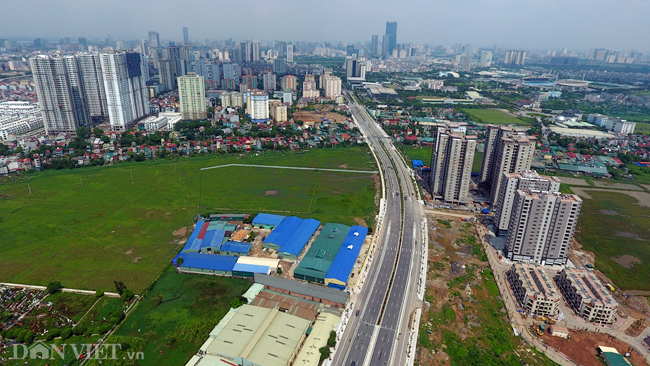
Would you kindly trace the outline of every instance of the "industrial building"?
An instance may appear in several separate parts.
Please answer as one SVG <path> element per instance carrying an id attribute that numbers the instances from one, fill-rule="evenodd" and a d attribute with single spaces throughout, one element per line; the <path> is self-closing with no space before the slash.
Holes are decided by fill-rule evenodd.
<path id="1" fill-rule="evenodd" d="M 587 321 L 600 324 L 610 324 L 614 322 L 618 304 L 592 272 L 584 269 L 564 269 L 554 278 L 558 288 L 569 305 L 576 313 Z"/>
<path id="2" fill-rule="evenodd" d="M 278 292 L 321 303 L 328 305 L 344 308 L 349 298 L 349 293 L 330 288 L 287 279 L 281 277 L 258 274 L 254 274 L 254 283 L 263 284 L 266 289 Z"/>
<path id="3" fill-rule="evenodd" d="M 314 233 L 320 225 L 320 221 L 312 219 L 303 219 L 291 216 L 283 219 L 282 221 L 263 242 L 263 247 L 272 250 L 277 251 L 280 258 L 296 259 L 300 254 Z"/>
<path id="4" fill-rule="evenodd" d="M 222 244 L 220 250 L 220 254 L 224 255 L 233 256 L 244 256 L 249 255 L 253 244 L 249 243 L 228 241 L 226 243 Z"/>
<path id="5" fill-rule="evenodd" d="M 336 329 L 341 318 L 333 314 L 324 312 L 319 314 L 313 325 L 312 329 L 301 348 L 293 364 L 295 366 L 319 366 L 320 354 L 319 349 L 326 346 L 331 331 Z"/>
<path id="6" fill-rule="evenodd" d="M 243 305 L 229 312 L 212 331 L 206 341 L 201 347 L 199 353 L 188 365 L 199 366 L 212 365 L 209 360 L 202 360 L 206 356 L 215 356 L 225 360 L 227 365 L 247 366 L 252 365 L 275 366 L 286 366 L 292 363 L 297 355 L 298 348 L 304 342 L 311 321 L 290 315 L 276 309 L 270 309 L 248 305 Z"/>
<path id="7" fill-rule="evenodd" d="M 181 253 L 174 258 L 173 262 L 177 267 L 179 272 L 228 276 L 232 276 L 233 269 L 237 261 L 237 257 L 210 254 L 190 253 Z"/>
<path id="8" fill-rule="evenodd" d="M 582 203 L 581 199 L 576 195 L 547 192 L 517 190 L 514 198 L 504 254 L 509 259 L 513 261 L 523 261 L 541 264 L 558 264 L 562 265 L 566 264 L 570 246 L 576 227 Z"/>
<path id="9" fill-rule="evenodd" d="M 320 233 L 294 271 L 294 278 L 324 284 L 326 276 L 330 268 L 351 227 L 340 224 L 328 223 L 322 229 Z"/>
<path id="10" fill-rule="evenodd" d="M 352 226 L 347 234 L 328 271 L 325 277 L 325 283 L 327 286 L 341 290 L 345 290 L 348 280 L 352 272 L 368 232 L 367 227 L 357 226 Z"/>
<path id="11" fill-rule="evenodd" d="M 252 224 L 254 226 L 259 227 L 267 229 L 272 229 L 279 225 L 284 218 L 284 216 L 262 213 L 260 213 L 253 219 Z"/>
<path id="12" fill-rule="evenodd" d="M 555 316 L 559 311 L 560 296 L 553 282 L 543 270 L 541 266 L 525 264 L 514 264 L 511 269 L 506 272 L 506 276 L 516 299 L 524 310 L 529 314 L 535 314 L 541 316 Z"/>
<path id="13" fill-rule="evenodd" d="M 496 214 L 498 235 L 505 236 L 507 232 L 514 200 L 515 196 L 517 190 L 531 190 L 551 192 L 559 192 L 561 181 L 556 177 L 551 177 L 541 176 L 535 171 L 526 170 L 520 173 L 503 173 L 502 182 L 498 200 L 499 204 Z"/>
<path id="14" fill-rule="evenodd" d="M 607 366 L 631 366 L 630 362 L 614 348 L 605 346 L 598 346 L 598 354 L 600 355 Z"/>

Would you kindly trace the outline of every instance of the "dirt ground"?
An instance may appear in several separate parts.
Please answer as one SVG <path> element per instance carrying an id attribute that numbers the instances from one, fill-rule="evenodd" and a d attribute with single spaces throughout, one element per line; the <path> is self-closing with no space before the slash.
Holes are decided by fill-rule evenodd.
<path id="1" fill-rule="evenodd" d="M 188 227 L 183 227 L 177 230 L 173 231 L 172 235 L 179 237 L 182 237 L 186 235 Z"/>
<path id="2" fill-rule="evenodd" d="M 570 339 L 564 339 L 552 336 L 546 333 L 540 337 L 545 343 L 569 357 L 572 360 L 578 365 L 601 365 L 597 352 L 597 346 L 606 346 L 615 348 L 619 353 L 624 354 L 629 351 L 631 354 L 630 360 L 633 366 L 648 366 L 648 364 L 642 356 L 634 351 L 625 343 L 606 334 L 571 330 L 569 334 Z"/>
<path id="3" fill-rule="evenodd" d="M 347 117 L 341 114 L 335 112 L 331 112 L 328 108 L 327 110 L 317 111 L 308 111 L 302 110 L 299 114 L 294 112 L 294 119 L 300 119 L 306 122 L 311 122 L 318 123 L 322 122 L 322 118 L 327 118 L 330 122 L 337 123 L 342 123 L 346 121 Z M 331 107 L 329 106 L 322 106 L 325 107 Z"/>
<path id="4" fill-rule="evenodd" d="M 641 260 L 633 256 L 629 255 L 623 255 L 623 256 L 616 258 L 611 258 L 613 261 L 626 268 L 631 268 L 635 265 L 641 263 Z"/>
<path id="5" fill-rule="evenodd" d="M 588 192 L 593 191 L 618 192 L 626 194 L 638 200 L 638 204 L 643 207 L 650 207 L 650 193 L 639 191 L 635 191 L 625 190 L 615 191 L 608 189 L 596 188 L 592 188 L 572 187 L 573 192 L 579 196 L 584 199 L 592 199 Z"/>

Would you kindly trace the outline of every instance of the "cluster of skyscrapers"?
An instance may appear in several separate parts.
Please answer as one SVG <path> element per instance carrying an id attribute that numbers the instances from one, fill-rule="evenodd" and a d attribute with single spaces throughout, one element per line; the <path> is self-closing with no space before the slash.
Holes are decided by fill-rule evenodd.
<path id="1" fill-rule="evenodd" d="M 481 169 L 477 182 L 489 192 L 489 200 L 496 211 L 495 231 L 501 236 L 506 238 L 504 253 L 510 260 L 547 264 L 566 264 L 582 201 L 577 195 L 560 193 L 560 180 L 555 177 L 546 177 L 530 170 L 536 143 L 534 138 L 525 134 L 525 129 L 499 125 L 487 125 Z M 455 204 L 466 204 L 470 202 L 469 191 L 471 183 L 471 172 L 476 144 L 476 136 L 466 135 L 466 125 L 462 123 L 448 123 L 438 126 L 436 143 L 432 157 L 430 186 L 433 197 Z"/>
<path id="2" fill-rule="evenodd" d="M 31 58 L 30 62 L 46 133 L 50 134 L 65 133 L 75 134 L 78 127 L 92 125 L 94 121 L 102 122 L 108 117 L 112 129 L 122 131 L 129 128 L 134 122 L 149 114 L 149 104 L 146 86 L 146 80 L 143 70 L 147 66 L 140 53 L 120 51 L 105 53 L 93 53 L 61 56 L 39 55 Z"/>

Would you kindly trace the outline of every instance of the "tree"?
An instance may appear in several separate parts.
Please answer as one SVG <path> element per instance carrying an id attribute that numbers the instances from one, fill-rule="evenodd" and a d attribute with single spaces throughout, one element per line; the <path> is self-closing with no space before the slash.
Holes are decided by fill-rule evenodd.
<path id="1" fill-rule="evenodd" d="M 238 308 L 244 304 L 248 304 L 248 300 L 242 296 L 238 297 L 236 297 L 231 300 L 231 304 L 230 302 L 232 308 Z"/>
<path id="2" fill-rule="evenodd" d="M 330 357 L 330 348 L 326 346 L 319 348 L 320 356 L 320 361 L 322 361 Z"/>
<path id="3" fill-rule="evenodd" d="M 178 257 L 176 261 L 178 267 L 181 267 L 184 262 L 184 258 L 182 257 Z"/>
<path id="4" fill-rule="evenodd" d="M 121 294 L 121 298 L 124 302 L 128 302 L 134 299 L 135 297 L 135 295 L 132 290 L 125 288 L 122 295 Z"/>
<path id="5" fill-rule="evenodd" d="M 98 298 L 100 298 L 104 296 L 104 291 L 100 290 L 97 290 L 95 296 Z"/>
<path id="6" fill-rule="evenodd" d="M 86 139 L 90 137 L 91 133 L 91 129 L 85 126 L 79 126 L 81 127 L 77 128 L 77 136 L 81 137 L 82 139 Z"/>
<path id="7" fill-rule="evenodd" d="M 104 133 L 102 129 L 97 127 L 93 129 L 93 134 L 97 137 L 103 136 L 103 132 Z"/>
<path id="8" fill-rule="evenodd" d="M 61 337 L 64 341 L 65 340 L 69 339 L 72 335 L 72 333 L 73 333 L 71 328 L 66 328 L 61 331 Z"/>
<path id="9" fill-rule="evenodd" d="M 126 289 L 126 285 L 121 281 L 114 281 L 115 289 L 116 287 L 116 291 L 121 297 L 122 295 Z"/>
<path id="10" fill-rule="evenodd" d="M 47 286 L 46 291 L 47 294 L 53 294 L 59 291 L 64 287 L 59 280 L 54 282 L 50 282 Z"/>

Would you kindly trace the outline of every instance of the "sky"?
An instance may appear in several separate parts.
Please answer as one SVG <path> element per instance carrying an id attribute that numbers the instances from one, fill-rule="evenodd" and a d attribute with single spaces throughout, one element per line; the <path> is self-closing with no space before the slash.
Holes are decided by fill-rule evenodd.
<path id="1" fill-rule="evenodd" d="M 436 44 L 470 43 L 474 47 L 490 47 L 496 44 L 506 48 L 588 50 L 592 48 L 650 51 L 650 0 L 352 0 L 246 0 L 242 1 L 176 0 L 4 0 L 0 6 L 0 38 L 59 38 L 68 37 L 105 38 L 109 34 L 115 39 L 145 39 L 149 30 L 157 30 L 163 40 L 182 40 L 182 26 L 188 26 L 190 38 L 195 40 L 232 38 L 238 41 L 248 40 L 327 41 L 350 43 L 369 41 L 372 34 L 384 35 L 386 21 L 398 21 L 397 43 Z"/>

